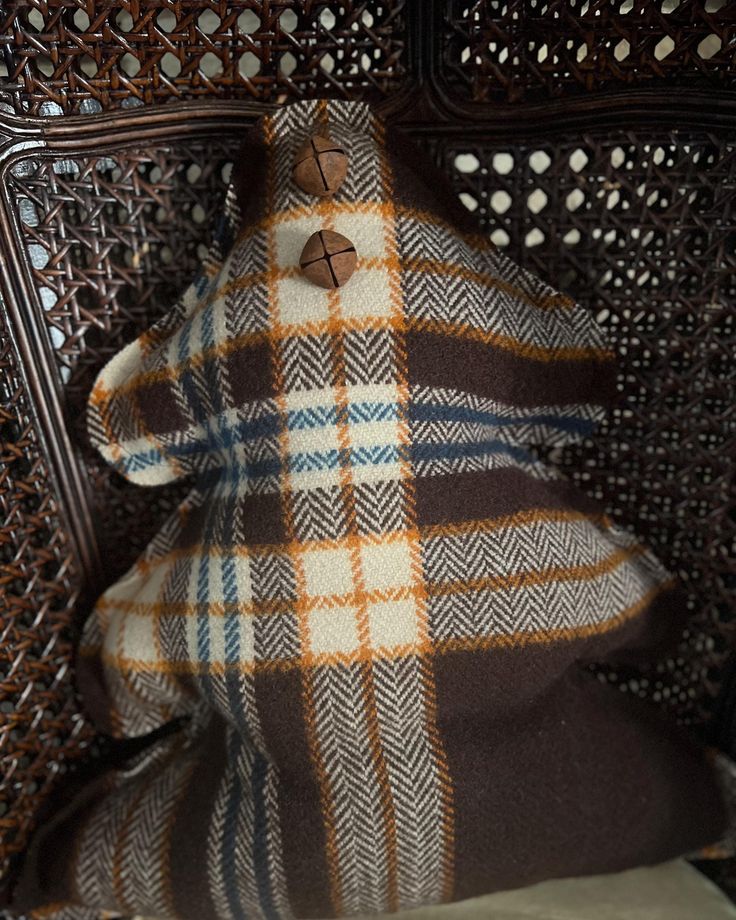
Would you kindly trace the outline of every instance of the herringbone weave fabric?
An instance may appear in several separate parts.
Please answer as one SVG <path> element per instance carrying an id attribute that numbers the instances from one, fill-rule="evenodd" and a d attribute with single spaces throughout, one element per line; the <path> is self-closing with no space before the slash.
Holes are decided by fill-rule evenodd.
<path id="1" fill-rule="evenodd" d="M 380 913 L 531 883 L 547 877 L 609 871 L 678 855 L 715 840 L 722 826 L 720 801 L 703 755 L 654 714 L 592 678 L 587 662 L 647 655 L 680 629 L 682 609 L 671 579 L 653 556 L 533 454 L 534 444 L 558 446 L 589 435 L 613 394 L 613 360 L 588 312 L 517 267 L 467 228 L 426 164 L 359 103 L 305 103 L 266 117 L 245 144 L 219 232 L 201 275 L 169 315 L 107 364 L 90 395 L 91 439 L 122 474 L 144 486 L 192 475 L 193 491 L 134 567 L 99 599 L 80 650 L 89 706 L 117 737 L 137 737 L 182 717 L 185 726 L 85 792 L 39 844 L 37 893 L 72 918 L 86 908 L 192 918 L 315 917 Z M 326 131 L 350 153 L 349 177 L 332 200 L 311 199 L 290 177 L 294 152 L 314 130 Z M 331 292 L 312 285 L 299 273 L 298 258 L 308 236 L 322 227 L 338 231 L 355 243 L 359 265 L 349 284 Z"/>

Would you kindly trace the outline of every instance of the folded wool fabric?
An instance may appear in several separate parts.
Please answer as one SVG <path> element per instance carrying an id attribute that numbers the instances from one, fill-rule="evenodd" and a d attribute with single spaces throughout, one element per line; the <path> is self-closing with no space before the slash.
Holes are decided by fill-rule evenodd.
<path id="1" fill-rule="evenodd" d="M 103 368 L 89 401 L 89 434 L 107 460 L 132 481 L 151 486 L 191 475 L 192 491 L 130 571 L 103 594 L 85 628 L 79 666 L 87 705 L 104 729 L 129 739 L 181 721 L 126 766 L 92 782 L 40 836 L 26 865 L 20 901 L 47 906 L 45 916 L 88 917 L 103 909 L 177 918 L 314 918 L 387 912 L 529 885 L 545 879 L 616 871 L 680 856 L 716 841 L 725 823 L 723 804 L 707 757 L 658 712 L 594 678 L 589 663 L 645 660 L 680 633 L 685 606 L 659 561 L 529 449 L 566 444 L 590 434 L 614 392 L 613 359 L 588 312 L 519 268 L 478 235 L 444 183 L 417 152 L 361 104 L 309 102 L 264 117 L 244 143 L 217 237 L 200 277 L 168 314 Z M 332 197 L 311 196 L 293 181 L 294 155 L 314 131 L 327 135 L 349 155 L 348 175 Z M 298 269 L 304 242 L 320 228 L 347 236 L 358 254 L 354 275 L 331 291 L 311 283 Z"/>

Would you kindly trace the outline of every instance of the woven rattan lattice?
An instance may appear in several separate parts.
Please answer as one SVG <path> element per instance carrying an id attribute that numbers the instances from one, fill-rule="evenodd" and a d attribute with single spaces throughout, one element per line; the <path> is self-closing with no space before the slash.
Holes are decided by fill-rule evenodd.
<path id="1" fill-rule="evenodd" d="M 161 314 L 193 272 L 206 244 L 241 134 L 264 105 L 325 94 L 372 100 L 430 147 L 497 246 L 595 311 L 620 354 L 620 404 L 595 441 L 552 457 L 622 523 L 638 532 L 683 579 L 692 597 L 693 623 L 679 653 L 650 674 L 602 674 L 715 735 L 728 718 L 716 704 L 736 606 L 736 377 L 732 366 L 736 347 L 736 167 L 735 4 L 724 0 L 535 0 L 312 2 L 91 2 L 0 3 L 0 350 L 2 397 L 0 616 L 0 868 L 5 877 L 57 775 L 84 758 L 96 739 L 73 694 L 72 632 L 96 593 L 129 565 L 179 496 L 175 491 L 146 492 L 127 485 L 100 464 L 85 443 L 81 412 L 94 375 L 108 357 Z"/>
<path id="2" fill-rule="evenodd" d="M 133 2 L 99 3 L 68 0 L 53 3 L 35 1 L 7 4 L 7 13 L 0 25 L 0 44 L 6 53 L 7 82 L 0 93 L 17 110 L 44 114 L 51 104 L 66 113 L 94 112 L 134 104 L 163 102 L 172 99 L 253 98 L 267 103 L 281 97 L 387 95 L 399 87 L 406 73 L 404 0 L 343 1 L 339 5 L 313 2 L 253 0 L 236 3 L 208 2 Z"/>
<path id="3" fill-rule="evenodd" d="M 688 0 L 588 0 L 481 0 L 472 4 L 464 0 L 450 0 L 443 21 L 443 78 L 459 97 L 478 102 L 513 102 L 554 98 L 573 93 L 587 94 L 636 86 L 733 88 L 736 77 L 733 66 L 734 7 L 726 0 L 695 2 Z"/>

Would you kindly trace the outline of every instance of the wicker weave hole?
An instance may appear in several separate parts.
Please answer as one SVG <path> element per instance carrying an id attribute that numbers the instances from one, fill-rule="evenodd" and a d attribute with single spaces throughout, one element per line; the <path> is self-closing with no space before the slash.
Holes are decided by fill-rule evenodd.
<path id="1" fill-rule="evenodd" d="M 477 171 L 480 167 L 480 162 L 476 156 L 472 153 L 466 153 L 457 155 L 453 164 L 456 170 L 461 173 L 472 173 Z"/>
<path id="2" fill-rule="evenodd" d="M 671 36 L 666 35 L 655 45 L 653 50 L 655 58 L 659 61 L 663 60 L 675 50 L 675 43 Z"/>
<path id="3" fill-rule="evenodd" d="M 293 74 L 297 67 L 297 61 L 293 54 L 289 51 L 288 51 L 280 57 L 278 67 L 280 73 L 288 78 Z"/>
<path id="4" fill-rule="evenodd" d="M 237 22 L 239 28 L 243 33 L 248 34 L 255 33 L 260 27 L 261 21 L 253 9 L 248 9 L 239 15 Z"/>
<path id="5" fill-rule="evenodd" d="M 709 60 L 721 51 L 723 44 L 721 37 L 717 34 L 713 33 L 702 40 L 697 46 L 697 53 L 705 60 Z"/>
<path id="6" fill-rule="evenodd" d="M 260 61 L 258 57 L 251 52 L 245 52 L 239 59 L 238 68 L 240 75 L 246 79 L 249 80 L 260 72 Z"/>
<path id="7" fill-rule="evenodd" d="M 502 214 L 506 213 L 513 203 L 510 195 L 504 190 L 497 190 L 491 195 L 490 202 L 491 207 L 496 214 Z"/>

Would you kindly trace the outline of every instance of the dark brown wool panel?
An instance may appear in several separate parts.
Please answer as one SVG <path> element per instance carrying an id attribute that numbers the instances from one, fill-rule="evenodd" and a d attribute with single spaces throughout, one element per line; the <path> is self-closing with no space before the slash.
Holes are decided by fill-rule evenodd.
<path id="1" fill-rule="evenodd" d="M 280 500 L 278 494 L 273 492 L 258 493 L 254 492 L 239 497 L 236 503 L 229 499 L 220 498 L 196 505 L 185 513 L 180 541 L 181 547 L 190 547 L 194 545 L 207 520 L 214 512 L 217 505 L 221 504 L 225 505 L 225 513 L 237 519 L 239 530 L 245 544 L 260 544 L 271 545 L 284 542 L 286 538 Z"/>
<path id="2" fill-rule="evenodd" d="M 251 400 L 267 398 L 273 395 L 274 389 L 271 348 L 267 341 L 262 340 L 251 343 L 244 343 L 232 349 L 225 358 L 233 398 L 239 403 L 246 403 Z"/>
<path id="3" fill-rule="evenodd" d="M 24 858 L 24 871 L 21 884 L 14 894 L 14 899 L 20 906 L 37 904 L 45 901 L 51 903 L 64 903 L 76 900 L 78 896 L 73 877 L 73 861 L 68 858 L 70 842 L 75 840 L 81 829 L 85 827 L 101 801 L 110 794 L 112 784 L 108 776 L 99 776 L 81 788 L 72 783 L 68 784 L 62 796 L 57 795 L 49 804 L 54 810 L 53 819 L 46 824 L 42 835 L 38 835 Z M 49 854 L 56 854 L 55 858 L 49 858 Z"/>
<path id="4" fill-rule="evenodd" d="M 233 165 L 232 177 L 231 181 L 241 216 L 241 228 L 244 230 L 260 223 L 267 215 L 266 209 L 267 203 L 264 194 L 254 194 L 255 190 L 262 191 L 266 185 L 268 173 L 267 143 L 263 133 L 263 126 L 259 123 L 247 133 Z"/>
<path id="5" fill-rule="evenodd" d="M 610 360 L 581 359 L 540 361 L 514 353 L 510 350 L 450 334 L 442 335 L 413 328 L 406 335 L 410 382 L 435 387 L 450 387 L 520 406 L 539 406 L 580 402 L 582 393 L 591 403 L 610 404 L 614 394 L 613 366 Z"/>
<path id="6" fill-rule="evenodd" d="M 418 479 L 415 486 L 418 523 L 420 527 L 497 518 L 523 511 L 558 509 L 570 508 L 593 515 L 601 513 L 599 506 L 580 492 L 569 482 L 562 480 L 546 480 L 537 478 L 520 469 L 510 467 L 489 471 L 471 471 L 450 476 Z"/>
<path id="7" fill-rule="evenodd" d="M 677 732 L 651 717 L 646 707 L 600 685 L 577 666 L 573 649 L 497 650 L 491 655 L 472 651 L 441 655 L 436 662 L 439 722 L 453 776 L 456 829 L 456 898 L 468 898 L 490 890 L 520 887 L 551 877 L 566 876 L 573 861 L 584 875 L 608 872 L 664 861 L 674 851 L 683 851 L 716 838 L 725 829 L 722 802 L 709 781 L 709 768 Z M 560 672 L 561 659 L 568 661 L 567 669 Z M 576 649 L 585 656 L 585 641 Z M 545 692 L 533 695 L 535 685 Z"/>
<path id="8" fill-rule="evenodd" d="M 150 430 L 159 431 L 163 434 L 179 430 L 187 426 L 188 420 L 182 411 L 168 380 L 155 380 L 136 391 L 136 401 L 144 426 Z"/>
<path id="9" fill-rule="evenodd" d="M 386 153 L 394 176 L 393 187 L 396 205 L 415 211 L 426 211 L 473 237 L 479 236 L 477 223 L 469 211 L 461 203 L 444 176 L 427 153 L 401 130 L 388 131 L 386 138 Z"/>
<path id="10" fill-rule="evenodd" d="M 208 917 L 216 914 L 206 879 L 206 840 L 202 838 L 202 828 L 207 826 L 215 806 L 215 799 L 227 763 L 226 726 L 220 718 L 213 716 L 210 724 L 197 741 L 192 768 L 181 794 L 181 807 L 177 809 L 171 829 L 170 884 L 176 915 Z"/>

